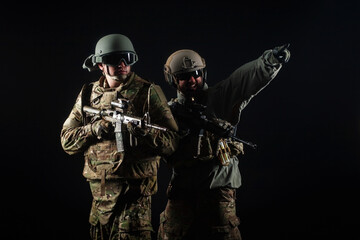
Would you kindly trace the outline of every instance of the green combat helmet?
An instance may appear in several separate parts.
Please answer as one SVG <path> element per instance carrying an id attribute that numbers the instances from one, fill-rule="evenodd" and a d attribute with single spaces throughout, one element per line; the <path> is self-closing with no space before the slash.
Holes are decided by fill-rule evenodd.
<path id="1" fill-rule="evenodd" d="M 91 54 L 90 56 L 86 58 L 83 64 L 83 68 L 92 71 L 98 69 L 97 63 L 103 63 L 107 65 L 117 66 L 123 61 L 127 65 L 132 65 L 138 61 L 138 57 L 136 53 L 132 43 L 128 37 L 124 35 L 120 34 L 110 34 L 101 38 L 97 43 L 95 49 L 95 54 Z"/>
<path id="2" fill-rule="evenodd" d="M 170 85 L 176 88 L 178 84 L 176 76 L 182 74 L 196 71 L 200 71 L 203 78 L 203 84 L 206 80 L 206 71 L 205 66 L 206 68 L 205 60 L 196 52 L 192 50 L 187 49 L 183 49 L 175 52 L 169 56 L 164 66 L 164 73 L 166 82 Z"/>

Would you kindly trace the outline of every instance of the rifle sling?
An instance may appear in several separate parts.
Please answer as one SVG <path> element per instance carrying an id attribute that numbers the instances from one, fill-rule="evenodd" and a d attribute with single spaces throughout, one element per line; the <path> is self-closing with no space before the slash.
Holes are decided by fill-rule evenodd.
<path id="1" fill-rule="evenodd" d="M 86 118 L 86 114 L 83 110 L 83 106 L 90 106 L 90 101 L 91 93 L 93 85 L 93 83 L 85 83 L 82 88 L 81 93 L 82 93 L 81 98 L 81 108 L 83 120 L 83 124 L 86 125 L 90 120 L 87 116 Z"/>

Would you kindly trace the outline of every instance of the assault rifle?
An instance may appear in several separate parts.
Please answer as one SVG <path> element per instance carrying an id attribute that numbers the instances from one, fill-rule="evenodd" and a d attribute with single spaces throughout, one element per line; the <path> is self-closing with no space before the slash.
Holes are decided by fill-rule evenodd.
<path id="1" fill-rule="evenodd" d="M 257 145 L 253 143 L 246 141 L 242 140 L 235 136 L 235 126 L 220 120 L 217 121 L 208 119 L 205 114 L 206 106 L 196 103 L 186 103 L 185 105 L 177 103 L 175 103 L 171 106 L 173 113 L 181 122 L 185 123 L 186 127 L 190 129 L 202 129 L 211 132 L 216 135 L 220 137 L 226 138 L 230 138 L 237 141 L 247 145 L 256 150 Z"/>
<path id="2" fill-rule="evenodd" d="M 145 114 L 143 118 L 134 117 L 125 114 L 124 111 L 128 106 L 128 102 L 126 100 L 118 99 L 118 102 L 111 102 L 111 106 L 115 109 L 113 110 L 103 110 L 95 108 L 88 106 L 83 106 L 83 111 L 89 116 L 99 116 L 108 121 L 113 123 L 115 130 L 114 130 L 118 152 L 124 152 L 124 148 L 122 132 L 121 125 L 131 123 L 136 127 L 144 129 L 145 128 L 152 128 L 157 129 L 163 131 L 167 131 L 168 129 L 160 126 L 149 123 L 148 119 L 148 114 Z"/>

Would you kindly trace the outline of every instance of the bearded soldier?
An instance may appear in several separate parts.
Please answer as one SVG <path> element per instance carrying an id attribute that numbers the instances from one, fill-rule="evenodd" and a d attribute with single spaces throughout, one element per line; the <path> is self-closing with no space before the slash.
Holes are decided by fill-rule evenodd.
<path id="1" fill-rule="evenodd" d="M 259 58 L 243 65 L 237 69 L 226 79 L 211 87 L 206 84 L 207 73 L 205 61 L 196 51 L 184 49 L 175 52 L 168 57 L 164 67 L 165 80 L 172 86 L 177 89 L 177 97 L 169 102 L 174 116 L 177 121 L 181 138 L 178 149 L 166 160 L 172 168 L 172 176 L 167 190 L 168 200 L 165 210 L 160 214 L 160 225 L 158 233 L 158 239 L 241 239 L 239 228 L 240 222 L 235 209 L 236 189 L 242 185 L 237 156 L 243 153 L 243 143 L 253 145 L 236 137 L 236 126 L 239 122 L 240 114 L 252 98 L 257 94 L 275 78 L 284 63 L 289 60 L 290 54 L 288 44 L 265 51 Z"/>
<path id="2" fill-rule="evenodd" d="M 151 239 L 152 226 L 151 221 L 151 196 L 157 192 L 157 174 L 160 158 L 171 154 L 175 150 L 177 143 L 175 132 L 179 130 L 160 87 L 145 80 L 130 70 L 137 61 L 138 57 L 129 38 L 121 34 L 111 34 L 103 37 L 96 43 L 95 54 L 90 55 L 84 62 L 83 68 L 91 71 L 101 69 L 102 75 L 99 80 L 85 85 L 82 89 L 70 114 L 64 123 L 61 133 L 61 144 L 66 153 L 71 154 L 83 153 L 85 160 L 83 175 L 89 183 L 93 198 L 89 220 L 90 224 L 90 234 L 92 239 Z M 122 106 L 117 123 L 122 119 L 124 124 L 115 125 L 107 118 L 100 114 L 110 110 L 114 110 L 114 102 Z M 133 116 L 149 124 L 140 126 L 131 121 L 125 124 L 124 116 Z M 84 106 L 97 110 L 99 114 L 88 115 L 84 111 Z M 161 128 L 146 127 L 155 124 Z M 111 112 L 113 118 L 116 112 Z"/>

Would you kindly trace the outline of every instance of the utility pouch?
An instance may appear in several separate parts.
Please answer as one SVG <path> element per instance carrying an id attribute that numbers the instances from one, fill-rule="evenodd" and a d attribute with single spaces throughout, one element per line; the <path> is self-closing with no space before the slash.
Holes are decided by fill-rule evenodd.
<path id="1" fill-rule="evenodd" d="M 231 151 L 228 145 L 226 140 L 222 138 L 218 141 L 217 153 L 218 154 L 216 154 L 222 166 L 226 166 L 230 164 Z"/>

